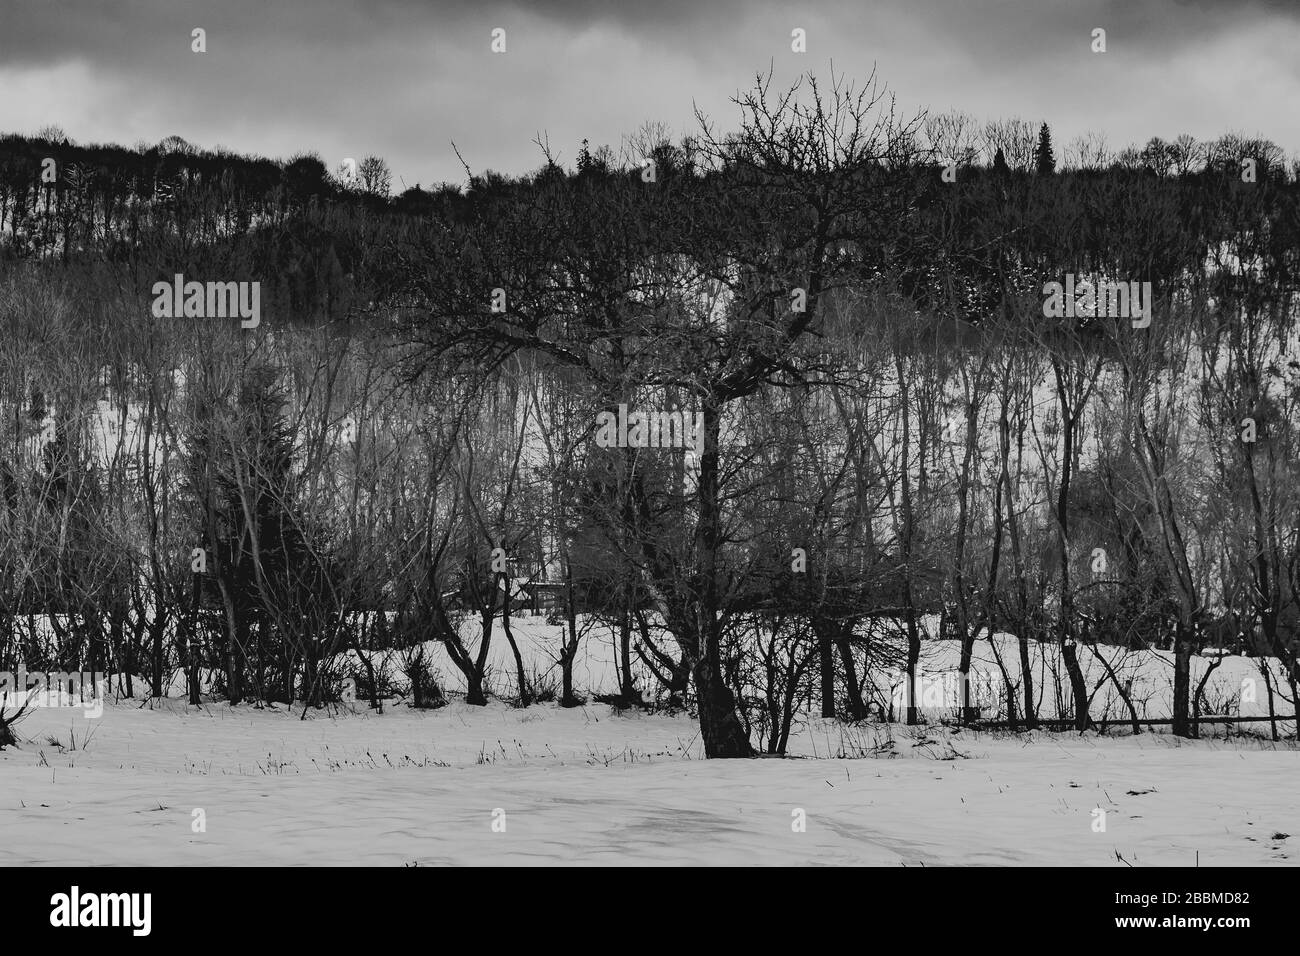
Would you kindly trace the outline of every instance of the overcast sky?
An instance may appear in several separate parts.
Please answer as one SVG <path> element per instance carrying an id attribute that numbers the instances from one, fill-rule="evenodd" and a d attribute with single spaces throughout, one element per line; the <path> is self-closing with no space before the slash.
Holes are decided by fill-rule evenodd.
<path id="1" fill-rule="evenodd" d="M 1051 124 L 1058 150 L 1085 129 L 1103 131 L 1112 147 L 1187 132 L 1206 139 L 1231 130 L 1262 135 L 1300 153 L 1300 0 L 749 0 L 532 0 L 0 0 L 0 131 L 30 132 L 53 122 L 81 142 L 153 143 L 172 133 L 195 143 L 278 157 L 316 150 L 331 167 L 346 157 L 382 154 L 406 185 L 465 179 L 451 147 L 453 139 L 474 171 L 525 172 L 541 164 L 534 137 L 545 132 L 562 163 L 572 165 L 581 139 L 616 144 L 646 121 L 660 121 L 679 134 L 692 130 L 694 104 L 727 127 L 735 124 L 729 97 L 771 65 L 781 80 L 809 70 L 865 78 L 874 66 L 906 109 L 961 109 L 984 119 L 1015 116 Z M 206 29 L 208 53 L 191 53 L 191 29 Z M 790 52 L 790 31 L 807 30 L 807 54 Z M 1091 30 L 1107 29 L 1107 53 L 1091 53 Z M 491 53 L 491 30 L 506 29 L 507 53 Z"/>

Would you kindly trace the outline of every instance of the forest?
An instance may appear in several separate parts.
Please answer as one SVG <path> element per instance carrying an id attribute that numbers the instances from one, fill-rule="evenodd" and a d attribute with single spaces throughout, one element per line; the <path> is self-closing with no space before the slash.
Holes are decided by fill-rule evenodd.
<path id="1" fill-rule="evenodd" d="M 200 148 L 176 137 L 133 147 L 74 144 L 56 128 L 0 139 L 0 671 L 102 671 L 123 695 L 164 695 L 178 670 L 193 702 L 209 690 L 231 704 L 329 706 L 346 680 L 376 709 L 385 693 L 375 654 L 396 654 L 417 707 L 445 700 L 440 668 L 454 668 L 472 705 L 502 693 L 487 673 L 491 645 L 511 648 L 510 702 L 583 702 L 572 665 L 595 620 L 615 630 L 619 707 L 690 708 L 710 758 L 781 752 L 798 715 L 873 720 L 872 677 L 893 667 L 915 679 L 924 641 L 955 640 L 966 676 L 978 643 L 1011 634 L 1020 678 L 1003 669 L 1003 714 L 1010 727 L 1093 724 L 1084 665 L 1099 653 L 1121 698 L 1130 691 L 1105 654 L 1169 652 L 1174 735 L 1193 737 L 1204 702 L 1191 660 L 1211 648 L 1255 657 L 1268 693 L 1295 713 L 1300 667 L 1300 340 L 1300 164 L 1262 136 L 1160 139 L 1114 151 L 1095 133 L 1057 150 L 1048 123 L 900 111 L 883 83 L 811 76 L 786 89 L 761 76 L 735 99 L 732 123 L 704 116 L 688 136 L 648 123 L 611 147 L 582 143 L 570 167 L 538 136 L 539 168 L 519 177 L 466 168 L 466 184 L 394 190 L 385 160 L 327 161 L 310 152 L 282 161 Z M 155 310 L 156 286 L 179 277 L 225 288 L 250 310 Z M 541 596 L 559 635 L 548 674 L 526 667 L 513 630 Z M 1029 658 L 1050 645 L 1065 668 L 1055 714 L 1043 714 Z M 674 441 L 645 441 L 630 413 L 677 424 Z M 977 721 L 968 683 L 955 720 Z M 0 705 L 0 740 L 21 711 Z M 898 718 L 922 721 L 913 698 Z"/>

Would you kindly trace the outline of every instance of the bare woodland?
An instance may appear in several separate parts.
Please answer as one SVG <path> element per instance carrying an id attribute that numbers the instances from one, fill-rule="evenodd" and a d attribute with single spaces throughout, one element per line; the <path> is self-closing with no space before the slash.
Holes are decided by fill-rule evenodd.
<path id="1" fill-rule="evenodd" d="M 914 673 L 933 615 L 969 670 L 973 648 L 996 632 L 1015 635 L 1024 679 L 1005 683 L 1005 720 L 1020 728 L 1063 716 L 1081 731 L 1092 721 L 1081 660 L 1125 650 L 1167 649 L 1173 658 L 1172 733 L 1192 737 L 1204 702 L 1189 661 L 1208 646 L 1280 662 L 1287 681 L 1266 683 L 1270 705 L 1294 714 L 1300 666 L 1300 363 L 1297 359 L 1300 183 L 1275 144 L 1239 136 L 1152 142 L 1112 153 L 1099 134 L 1067 145 L 1058 164 L 1046 124 L 900 113 L 881 84 L 808 78 L 789 90 L 761 79 L 737 99 L 738 123 L 707 117 L 684 139 L 648 125 L 614 148 L 584 145 L 568 168 L 541 138 L 541 168 L 522 178 L 469 170 L 469 185 L 389 194 L 391 175 L 377 156 L 346 173 L 309 154 L 284 162 L 204 151 L 175 138 L 149 148 L 74 145 L 56 130 L 0 139 L 0 670 L 98 671 L 123 695 L 164 695 L 178 668 L 195 703 L 206 685 L 231 704 L 328 706 L 348 678 L 375 708 L 385 696 L 374 652 L 398 654 L 418 707 L 442 703 L 437 665 L 459 671 L 469 704 L 486 703 L 488 647 L 511 646 L 513 702 L 581 702 L 571 664 L 594 619 L 618 629 L 619 706 L 692 708 L 709 757 L 780 753 L 800 712 L 857 721 L 886 717 L 869 676 L 890 667 Z M 174 276 L 261 283 L 263 320 L 255 330 L 226 319 L 152 317 L 150 288 Z M 1045 318 L 1043 287 L 1071 273 L 1153 283 L 1151 324 L 1095 315 Z M 622 405 L 703 415 L 701 450 L 599 447 L 592 439 L 598 414 Z M 524 586 L 547 585 L 564 635 L 547 675 L 527 669 L 512 633 Z M 1065 669 L 1063 698 L 1045 715 L 1027 663 L 1033 646 L 1055 645 Z"/>

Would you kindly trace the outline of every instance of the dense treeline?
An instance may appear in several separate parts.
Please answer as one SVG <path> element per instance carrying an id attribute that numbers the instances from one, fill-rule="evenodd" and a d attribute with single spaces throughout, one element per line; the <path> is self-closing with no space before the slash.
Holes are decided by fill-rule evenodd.
<path id="1" fill-rule="evenodd" d="M 1175 733 L 1190 734 L 1199 697 L 1189 660 L 1206 643 L 1282 661 L 1295 704 L 1300 596 L 1300 493 L 1294 464 L 1300 417 L 1296 346 L 1300 187 L 1271 142 L 1231 137 L 1200 145 L 1185 137 L 1110 156 L 1090 139 L 1058 170 L 1047 126 L 972 123 L 959 115 L 901 119 L 874 86 L 772 90 L 763 82 L 741 98 L 738 130 L 701 129 L 677 144 L 646 129 L 619 154 L 583 147 L 573 171 L 547 157 L 538 173 L 390 196 L 382 160 L 342 179 L 313 156 L 280 164 L 166 142 L 155 148 L 78 147 L 57 136 L 0 139 L 0 668 L 110 670 L 161 695 L 173 667 L 185 668 L 193 697 L 210 669 L 229 700 L 326 702 L 346 666 L 378 704 L 381 682 L 366 651 L 400 652 L 419 699 L 436 701 L 426 642 L 440 644 L 475 704 L 485 702 L 489 643 L 509 643 L 519 702 L 537 697 L 510 626 L 520 582 L 554 584 L 564 636 L 556 651 L 563 704 L 579 702 L 571 668 L 590 614 L 617 627 L 621 702 L 661 696 L 694 705 L 710 756 L 782 750 L 794 715 L 809 705 L 852 720 L 869 716 L 872 671 L 894 665 L 916 674 L 926 614 L 940 612 L 968 670 L 975 642 L 997 630 L 1016 635 L 1024 668 L 1005 684 L 1009 720 L 1032 727 L 1039 716 L 1028 660 L 1033 643 L 1055 643 L 1068 675 L 1067 711 L 1082 730 L 1091 719 L 1080 656 L 1108 646 L 1172 651 Z M 264 321 L 254 330 L 217 318 L 155 318 L 152 286 L 177 274 L 200 281 L 260 281 Z M 597 419 L 622 407 L 698 421 L 694 448 L 601 447 Z M 1131 315 L 1084 303 L 1049 318 L 1047 284 L 1087 278 L 1151 289 Z"/>

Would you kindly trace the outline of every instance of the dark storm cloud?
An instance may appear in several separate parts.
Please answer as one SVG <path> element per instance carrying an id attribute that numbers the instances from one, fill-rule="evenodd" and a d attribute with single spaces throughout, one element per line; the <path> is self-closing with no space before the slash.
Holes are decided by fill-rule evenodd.
<path id="1" fill-rule="evenodd" d="M 663 0 L 619 3 L 606 0 L 434 0 L 108 0 L 0 0 L 0 64 L 43 64 L 75 57 L 128 69 L 147 69 L 152 56 L 166 51 L 194 27 L 204 27 L 216 41 L 269 48 L 311 45 L 333 51 L 409 33 L 448 38 L 471 27 L 506 25 L 520 17 L 577 29 L 600 25 L 711 46 L 719 57 L 730 53 L 725 36 L 700 36 L 700 26 L 733 23 L 774 14 L 794 25 L 807 18 L 837 21 L 848 36 L 874 21 L 912 18 L 929 24 L 937 43 L 954 36 L 996 40 L 1019 36 L 1048 45 L 1067 28 L 1088 24 L 1107 27 L 1117 38 L 1155 51 L 1213 39 L 1213 30 L 1230 29 L 1269 15 L 1300 20 L 1298 0 L 1093 0 L 1022 0 L 1016 3 L 949 0 L 878 0 L 870 5 L 853 0 L 779 4 L 771 0 Z"/>
<path id="2" fill-rule="evenodd" d="M 1290 149 L 1300 148 L 1300 56 L 1300 0 L 822 0 L 804 3 L 775 0 L 663 0 L 659 2 L 456 0 L 0 0 L 0 130 L 25 130 L 54 121 L 82 140 L 154 141 L 173 132 L 199 143 L 281 156 L 312 148 L 329 161 L 376 151 L 408 182 L 462 178 L 450 144 L 454 139 L 474 166 L 523 172 L 541 160 L 531 138 L 543 130 L 570 163 L 580 139 L 613 143 L 648 120 L 662 120 L 679 133 L 691 127 L 695 104 L 727 124 L 735 114 L 727 98 L 770 66 L 782 82 L 807 69 L 864 78 L 875 65 L 908 110 L 960 108 L 981 118 L 1015 115 L 1051 121 L 1060 143 L 1089 128 L 1106 131 L 1112 145 L 1185 131 L 1208 137 L 1238 126 L 1264 133 Z M 510 46 L 506 57 L 489 53 L 489 31 L 506 27 Z M 795 25 L 808 30 L 808 55 L 791 54 L 788 34 Z M 1094 27 L 1107 29 L 1108 52 L 1102 57 L 1088 50 Z M 208 54 L 190 53 L 190 30 L 207 30 Z"/>
<path id="3" fill-rule="evenodd" d="M 1015 3 L 954 0 L 841 0 L 778 4 L 772 0 L 662 0 L 618 3 L 607 0 L 434 0 L 185 0 L 0 0 L 0 63 L 38 63 L 73 57 L 147 67 L 147 51 L 161 51 L 197 25 L 231 43 L 318 44 L 333 50 L 409 32 L 446 36 L 472 25 L 510 25 L 510 18 L 524 16 L 540 22 L 577 27 L 603 25 L 660 36 L 675 36 L 681 43 L 709 42 L 720 55 L 726 53 L 725 37 L 699 37 L 700 24 L 731 23 L 777 11 L 792 24 L 808 17 L 837 20 L 850 35 L 860 26 L 885 18 L 911 17 L 930 24 L 937 42 L 949 36 L 1004 37 L 1009 34 L 1036 38 L 1046 44 L 1068 25 L 1101 25 L 1124 39 L 1154 50 L 1213 40 L 1213 30 L 1231 29 L 1268 16 L 1300 21 L 1300 2 L 1289 0 L 1024 0 Z"/>
<path id="4" fill-rule="evenodd" d="M 160 51 L 197 26 L 228 42 L 319 44 L 331 49 L 347 48 L 351 43 L 416 31 L 430 36 L 445 35 L 472 25 L 510 25 L 510 19 L 522 17 L 572 26 L 605 24 L 674 32 L 684 25 L 717 20 L 744 10 L 746 3 L 734 0 L 704 6 L 690 0 L 617 4 L 573 0 L 561 3 L 530 3 L 505 0 L 287 0 L 61 0 L 0 0 L 0 63 L 39 63 L 79 56 L 99 63 L 123 62 L 129 55 L 143 68 L 140 58 L 149 50 Z"/>

